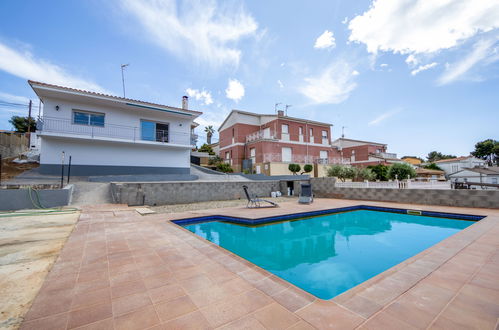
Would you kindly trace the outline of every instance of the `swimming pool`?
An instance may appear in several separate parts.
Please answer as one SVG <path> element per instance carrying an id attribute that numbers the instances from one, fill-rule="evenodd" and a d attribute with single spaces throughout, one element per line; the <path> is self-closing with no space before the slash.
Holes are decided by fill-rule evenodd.
<path id="1" fill-rule="evenodd" d="M 447 215 L 456 219 L 414 215 L 401 213 L 384 212 L 367 209 L 357 208 L 347 212 L 327 214 L 306 218 L 292 219 L 286 215 L 286 221 L 267 222 L 279 220 L 250 221 L 259 225 L 244 225 L 226 222 L 239 222 L 225 217 L 218 217 L 181 220 L 180 224 L 190 231 L 234 253 L 322 299 L 330 299 L 413 256 L 459 231 L 471 225 L 473 221 L 460 220 L 458 215 Z M 477 220 L 481 217 L 465 216 L 460 217 L 470 220 Z"/>

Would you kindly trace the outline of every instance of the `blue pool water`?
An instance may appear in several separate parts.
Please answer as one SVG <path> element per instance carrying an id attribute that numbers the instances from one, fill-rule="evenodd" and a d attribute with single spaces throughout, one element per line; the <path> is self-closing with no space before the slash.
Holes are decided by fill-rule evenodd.
<path id="1" fill-rule="evenodd" d="M 424 250 L 451 235 L 474 223 L 470 221 L 363 210 L 333 214 L 304 219 L 274 223 L 251 227 L 216 221 L 184 226 L 190 231 L 244 258 L 322 299 L 330 299 Z"/>

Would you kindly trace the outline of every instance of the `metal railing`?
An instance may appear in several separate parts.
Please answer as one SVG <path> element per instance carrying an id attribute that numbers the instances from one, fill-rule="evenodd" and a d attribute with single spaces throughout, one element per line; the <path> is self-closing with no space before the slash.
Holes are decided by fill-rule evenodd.
<path id="1" fill-rule="evenodd" d="M 189 133 L 167 131 L 165 130 L 157 130 L 155 133 L 155 141 L 147 138 L 142 139 L 140 127 L 111 124 L 107 123 L 103 126 L 98 126 L 74 124 L 71 119 L 66 119 L 50 117 L 46 116 L 37 120 L 37 131 L 42 133 L 46 132 L 70 134 L 91 137 L 101 137 L 113 139 L 118 139 L 134 141 L 146 141 L 162 143 L 168 143 L 186 145 L 193 145 L 192 142 L 198 137 Z"/>
<path id="2" fill-rule="evenodd" d="M 305 155 L 292 155 L 290 160 L 283 160 L 282 154 L 276 153 L 266 153 L 262 155 L 263 157 L 263 162 L 278 162 L 291 163 L 314 164 L 345 164 L 345 165 L 350 163 L 349 159 L 334 157 L 325 158 L 321 158 L 317 156 Z"/>
<path id="3" fill-rule="evenodd" d="M 377 181 L 349 182 L 335 181 L 335 187 L 352 188 L 376 188 L 399 189 L 451 189 L 451 185 L 450 181 L 444 181 L 442 182 L 438 181 L 420 182 L 408 180 L 406 181 L 401 181 L 396 180 L 392 181 Z"/>

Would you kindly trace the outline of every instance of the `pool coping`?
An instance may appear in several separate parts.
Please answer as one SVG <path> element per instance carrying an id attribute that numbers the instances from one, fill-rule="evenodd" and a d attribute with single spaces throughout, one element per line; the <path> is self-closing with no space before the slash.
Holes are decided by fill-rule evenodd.
<path id="1" fill-rule="evenodd" d="M 476 229 L 490 219 L 490 215 L 476 215 L 418 209 L 418 205 L 427 208 L 438 209 L 443 207 L 414 204 L 412 208 L 398 208 L 361 204 L 352 206 L 306 212 L 290 213 L 281 215 L 257 218 L 234 217 L 218 214 L 211 214 L 207 216 L 184 217 L 168 220 L 178 228 L 222 253 L 240 262 L 248 264 L 269 278 L 277 278 L 280 282 L 285 282 L 294 293 L 294 297 L 301 297 L 310 302 L 293 312 L 303 317 L 299 312 L 310 308 L 316 304 L 321 308 L 333 308 L 338 307 L 348 314 L 354 314 L 363 318 L 361 324 L 369 320 L 388 306 L 404 293 L 408 291 L 471 244 L 479 237 L 462 237 L 473 231 L 481 231 Z M 400 213 L 404 211 L 421 211 L 421 215 L 474 221 L 475 223 L 446 238 L 398 264 L 391 267 L 329 300 L 319 298 L 288 281 L 264 269 L 239 255 L 197 235 L 183 227 L 191 220 L 196 219 L 190 224 L 221 220 L 228 221 L 237 221 L 244 224 L 262 224 L 294 218 L 298 215 L 303 217 L 352 211 L 361 209 Z M 398 286 L 397 290 L 392 291 L 392 296 L 386 294 L 386 288 L 395 282 Z M 387 295 L 382 300 L 376 301 L 379 293 Z M 377 204 L 399 204 L 391 202 L 373 202 Z M 370 312 L 365 312 L 367 304 L 372 304 L 373 308 L 367 308 Z M 462 244 L 452 244 L 457 240 Z M 483 229 L 479 236 L 484 234 Z"/>

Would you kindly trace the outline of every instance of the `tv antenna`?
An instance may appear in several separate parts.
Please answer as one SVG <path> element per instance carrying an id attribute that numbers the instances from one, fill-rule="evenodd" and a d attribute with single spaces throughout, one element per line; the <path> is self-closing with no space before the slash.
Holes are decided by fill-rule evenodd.
<path id="1" fill-rule="evenodd" d="M 124 99 L 126 97 L 125 90 L 125 86 L 124 73 L 124 69 L 130 65 L 129 63 L 127 64 L 121 64 L 121 69 L 122 81 L 123 91 L 123 95 Z"/>
<path id="2" fill-rule="evenodd" d="M 288 115 L 287 112 L 289 107 L 292 107 L 292 105 L 290 105 L 286 104 L 285 107 L 285 115 L 287 116 Z"/>
<path id="3" fill-rule="evenodd" d="M 344 136 L 344 129 L 348 127 L 342 126 L 342 136 L 340 137 L 344 138 L 345 134 Z"/>

